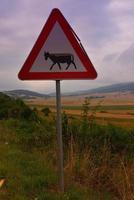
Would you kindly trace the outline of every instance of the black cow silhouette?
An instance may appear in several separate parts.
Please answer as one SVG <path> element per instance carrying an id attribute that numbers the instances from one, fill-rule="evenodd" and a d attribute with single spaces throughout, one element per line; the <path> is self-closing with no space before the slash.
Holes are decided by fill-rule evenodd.
<path id="1" fill-rule="evenodd" d="M 50 68 L 51 71 L 53 67 L 56 63 L 58 65 L 60 70 L 61 70 L 61 65 L 59 64 L 63 63 L 67 63 L 68 64 L 66 68 L 66 70 L 69 68 L 70 64 L 73 64 L 76 70 L 77 68 L 75 64 L 74 59 L 74 58 L 73 54 L 65 53 L 61 53 L 63 54 L 58 53 L 54 54 L 53 52 L 53 54 L 48 52 L 44 52 L 44 56 L 46 61 L 48 58 L 53 62 Z"/>

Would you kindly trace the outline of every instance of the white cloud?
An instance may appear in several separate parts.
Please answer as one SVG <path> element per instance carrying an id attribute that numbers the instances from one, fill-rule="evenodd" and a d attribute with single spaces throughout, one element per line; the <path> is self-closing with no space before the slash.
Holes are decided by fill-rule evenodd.
<path id="1" fill-rule="evenodd" d="M 114 13 L 118 12 L 117 13 L 121 12 L 128 11 L 131 9 L 133 9 L 134 5 L 134 2 L 131 0 L 111 0 L 111 2 L 109 4 L 109 9 L 111 9 Z"/>
<path id="2" fill-rule="evenodd" d="M 119 34 L 117 36 L 117 45 L 120 41 L 120 50 L 127 48 L 127 46 L 132 45 L 130 44 L 134 42 L 134 28 L 133 30 L 134 24 L 134 1 L 130 0 L 112 0 L 108 8 L 109 12 L 111 12 L 112 17 L 113 21 L 117 26 L 119 29 Z"/>
<path id="3" fill-rule="evenodd" d="M 108 55 L 104 58 L 102 63 L 104 71 L 105 71 L 104 76 L 108 77 L 106 78 L 114 82 L 123 82 L 134 81 L 134 56 L 133 58 L 134 52 L 134 44 L 128 48 L 124 50 L 121 54 L 117 54 L 109 55 L 108 57 Z"/>

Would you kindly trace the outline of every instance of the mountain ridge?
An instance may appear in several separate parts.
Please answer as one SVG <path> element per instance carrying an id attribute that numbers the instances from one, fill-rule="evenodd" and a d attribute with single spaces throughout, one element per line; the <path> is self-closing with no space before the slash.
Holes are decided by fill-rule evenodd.
<path id="1" fill-rule="evenodd" d="M 100 94 L 105 93 L 122 92 L 122 93 L 127 92 L 134 93 L 134 82 L 129 82 L 125 83 L 122 83 L 114 84 L 106 86 L 99 87 L 92 89 L 86 90 L 82 90 L 74 92 L 72 92 L 62 93 L 62 96 L 79 96 L 97 94 L 95 93 Z M 29 99 L 32 98 L 45 98 L 54 97 L 55 95 L 55 93 L 45 94 L 40 93 L 28 90 L 19 89 L 17 90 L 4 91 L 2 92 L 10 96 L 17 98 Z"/>
<path id="2" fill-rule="evenodd" d="M 21 89 L 16 90 L 4 91 L 3 92 L 3 93 L 8 95 L 9 96 L 17 98 L 27 99 L 34 98 L 48 98 L 49 96 L 50 95 L 43 94 L 33 91 Z"/>
<path id="3" fill-rule="evenodd" d="M 78 91 L 69 93 L 64 94 L 66 95 L 69 96 L 78 95 L 76 96 L 81 95 L 85 95 L 90 94 L 101 93 L 99 94 L 103 93 L 107 93 L 120 92 L 130 92 L 134 93 L 134 82 L 128 82 L 126 83 L 122 83 L 114 84 L 106 86 L 98 87 L 93 89 L 85 90 Z"/>

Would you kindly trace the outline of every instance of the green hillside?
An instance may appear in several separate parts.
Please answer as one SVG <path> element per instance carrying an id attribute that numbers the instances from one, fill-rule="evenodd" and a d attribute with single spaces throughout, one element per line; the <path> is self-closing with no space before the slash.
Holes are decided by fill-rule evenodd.
<path id="1" fill-rule="evenodd" d="M 65 112 L 63 112 L 62 118 L 64 153 L 65 193 L 61 194 L 58 188 L 57 165 L 57 158 L 56 154 L 57 148 L 55 124 L 55 114 L 42 111 L 38 111 L 37 109 L 31 109 L 21 100 L 16 100 L 11 98 L 6 95 L 0 94 L 0 181 L 4 179 L 4 183 L 0 187 L 0 200 L 101 200 L 99 199 L 108 200 L 122 200 L 120 199 L 129 200 L 133 199 L 134 195 L 134 130 L 128 130 L 113 126 L 109 124 L 108 126 L 101 126 L 96 123 L 94 114 L 89 121 L 88 108 L 89 104 L 86 101 L 82 107 L 82 113 L 81 118 L 67 116 Z"/>
<path id="2" fill-rule="evenodd" d="M 117 92 L 122 93 L 129 92 L 133 94 L 134 92 L 134 82 L 128 82 L 124 83 L 120 83 L 109 85 L 96 88 L 87 90 L 79 91 L 68 93 L 63 94 L 66 96 L 70 96 L 85 95 L 93 94 L 98 93 L 96 94 L 108 93 L 112 93 Z"/>
<path id="3" fill-rule="evenodd" d="M 87 90 L 76 91 L 72 92 L 68 92 L 61 94 L 64 96 L 74 96 L 85 95 L 89 95 L 97 93 L 99 94 L 104 93 L 110 93 L 117 92 L 121 93 L 128 92 L 132 94 L 134 93 L 134 82 L 125 82 L 127 83 L 122 83 L 114 84 L 106 86 L 96 88 Z M 55 93 L 51 93 L 47 95 L 48 94 L 42 94 L 37 92 L 26 90 L 22 90 L 16 90 L 4 91 L 4 95 L 5 94 L 12 97 L 17 98 L 25 99 L 42 98 L 48 98 L 52 97 L 56 95 Z"/>
<path id="4" fill-rule="evenodd" d="M 34 98 L 47 98 L 50 96 L 48 95 L 42 94 L 37 92 L 26 90 L 11 90 L 9 91 L 4 91 L 5 94 L 12 97 L 17 98 L 27 99 Z"/>

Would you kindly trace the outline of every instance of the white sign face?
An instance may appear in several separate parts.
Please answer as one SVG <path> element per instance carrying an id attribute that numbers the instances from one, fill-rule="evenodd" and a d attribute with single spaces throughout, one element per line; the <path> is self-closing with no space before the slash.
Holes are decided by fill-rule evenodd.
<path id="1" fill-rule="evenodd" d="M 58 22 L 56 22 L 51 31 L 49 35 L 41 49 L 38 54 L 38 55 L 35 60 L 31 67 L 30 72 L 47 72 L 51 73 L 56 72 L 85 72 L 87 71 L 85 67 L 84 67 L 82 63 L 72 46 L 61 27 Z"/>

